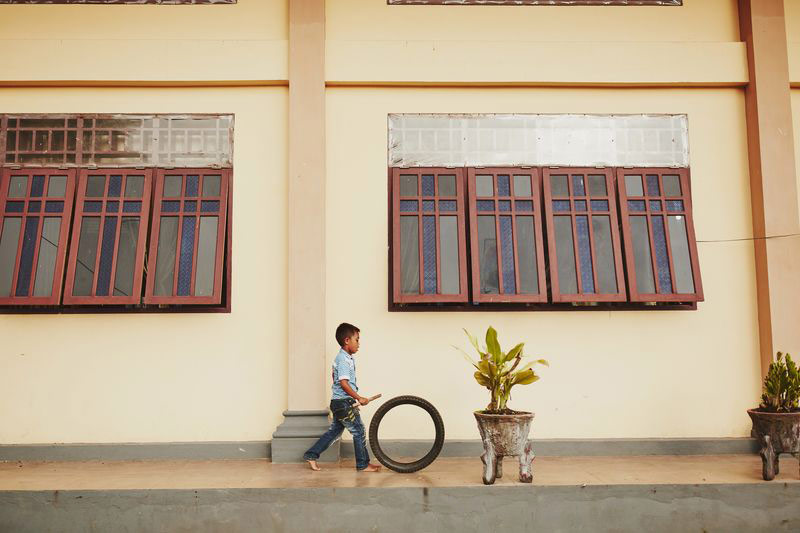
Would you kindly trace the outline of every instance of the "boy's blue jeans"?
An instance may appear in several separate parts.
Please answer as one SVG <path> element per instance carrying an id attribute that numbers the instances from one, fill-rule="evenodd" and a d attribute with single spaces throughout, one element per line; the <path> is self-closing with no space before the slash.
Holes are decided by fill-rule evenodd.
<path id="1" fill-rule="evenodd" d="M 354 408 L 355 400 L 351 399 L 333 399 L 329 405 L 333 416 L 333 422 L 327 431 L 320 438 L 304 455 L 304 460 L 317 460 L 320 456 L 343 432 L 345 428 L 352 434 L 354 443 L 357 470 L 362 470 L 369 465 L 369 456 L 366 445 L 366 437 L 365 428 L 358 410 Z"/>

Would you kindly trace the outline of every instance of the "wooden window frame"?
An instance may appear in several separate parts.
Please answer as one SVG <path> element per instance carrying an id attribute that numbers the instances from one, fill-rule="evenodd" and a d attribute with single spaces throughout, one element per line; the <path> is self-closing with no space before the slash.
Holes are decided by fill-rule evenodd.
<path id="1" fill-rule="evenodd" d="M 230 224 L 228 217 L 232 187 L 230 169 L 196 168 L 181 168 L 177 169 L 156 169 L 155 184 L 150 231 L 150 240 L 147 267 L 148 274 L 144 299 L 144 304 L 169 305 L 221 305 L 224 283 L 227 291 L 227 305 L 230 305 Z M 193 244 L 190 295 L 178 297 L 177 292 L 182 235 L 180 230 L 176 241 L 176 255 L 173 273 L 173 295 L 154 295 L 159 235 L 162 216 L 175 216 L 179 218 L 179 229 L 183 227 L 182 222 L 186 216 L 195 217 L 195 236 Z M 193 296 L 196 279 L 199 238 L 199 226 L 203 213 L 200 208 L 200 203 L 204 200 L 209 201 L 220 201 L 219 211 L 215 213 L 218 219 L 214 281 L 214 290 L 210 296 Z M 166 175 L 181 175 L 185 177 L 189 175 L 221 175 L 220 197 L 202 197 L 202 180 L 198 180 L 198 196 L 186 196 L 185 185 L 180 197 L 163 198 L 164 179 Z M 176 212 L 162 212 L 162 204 L 164 200 L 181 202 L 181 209 Z M 183 209 L 185 200 L 197 201 L 197 211 L 187 211 Z"/>
<path id="2" fill-rule="evenodd" d="M 23 222 L 21 227 L 12 277 L 11 295 L 7 297 L 0 297 L 0 306 L 52 306 L 60 304 L 64 268 L 70 228 L 76 177 L 75 169 L 34 168 L 18 169 L 3 168 L 0 174 L 0 232 L 6 218 L 21 218 Z M 50 296 L 44 297 L 32 296 L 36 279 L 36 272 L 39 262 L 39 253 L 42 236 L 44 218 L 54 218 L 59 215 L 61 219 L 59 234 L 59 242 L 54 269 Z M 37 229 L 27 296 L 15 296 L 27 220 L 35 217 L 39 219 Z M 28 175 L 27 189 L 25 197 L 11 199 L 11 201 L 24 201 L 27 208 L 28 201 L 41 201 L 41 208 L 38 214 L 28 213 L 26 209 L 17 216 L 10 216 L 5 212 L 11 175 Z M 64 199 L 54 197 L 49 201 L 63 201 L 63 209 L 60 214 L 46 211 L 48 181 L 52 175 L 67 175 Z M 42 197 L 32 197 L 30 193 L 34 176 L 46 176 Z"/>
<path id="3" fill-rule="evenodd" d="M 626 262 L 628 287 L 631 302 L 698 302 L 704 299 L 694 226 L 689 169 L 667 168 L 617 168 L 617 185 Z M 659 293 L 660 285 L 651 218 L 661 216 L 664 220 L 664 228 L 668 227 L 666 217 L 675 214 L 686 216 L 687 239 L 695 292 L 690 294 Z M 628 206 L 629 198 L 645 201 L 645 211 L 634 216 L 647 216 L 651 260 L 656 293 L 639 293 L 637 284 L 634 253 L 628 253 L 632 248 L 632 239 L 629 221 L 630 212 Z M 663 179 L 664 174 L 676 175 L 680 176 L 681 197 L 668 197 L 664 194 Z M 625 180 L 626 175 L 641 175 L 644 196 L 628 197 Z M 674 265 L 670 243 L 669 231 L 665 231 L 666 249 L 670 270 L 671 286 L 676 287 Z M 649 173 L 658 175 L 660 196 L 649 195 L 646 177 Z M 666 205 L 667 199 L 684 201 L 684 211 L 668 212 Z M 652 214 L 650 208 L 650 200 L 658 200 L 664 204 L 660 214 Z"/>
<path id="4" fill-rule="evenodd" d="M 466 197 L 463 168 L 433 167 L 424 167 L 402 168 L 396 167 L 391 169 L 390 178 L 390 196 L 392 203 L 391 217 L 392 245 L 392 300 L 394 304 L 427 303 L 466 303 L 469 299 L 469 292 L 467 272 L 467 248 L 465 230 L 466 213 L 465 209 Z M 402 293 L 401 239 L 400 224 L 400 175 L 414 174 L 418 176 L 418 195 L 413 197 L 403 197 L 403 199 L 418 202 L 419 267 L 419 294 Z M 441 269 L 440 216 L 453 216 L 457 216 L 459 279 L 459 294 L 441 294 Z M 424 294 L 423 216 L 435 216 L 436 254 L 437 294 Z M 438 175 L 455 175 L 456 187 L 456 196 L 439 197 L 438 193 L 439 187 Z M 422 196 L 422 175 L 434 175 L 434 197 Z M 456 211 L 446 211 L 440 212 L 438 203 L 440 199 L 456 201 Z M 423 211 L 423 200 L 436 200 L 435 209 L 427 215 Z"/>
<path id="5" fill-rule="evenodd" d="M 623 255 L 619 231 L 620 218 L 617 209 L 614 171 L 610 168 L 570 167 L 546 167 L 542 173 L 544 206 L 547 222 L 548 250 L 552 302 L 628 302 L 623 264 Z M 591 207 L 591 200 L 603 200 L 608 202 L 614 262 L 618 292 L 608 294 L 584 292 L 577 235 L 576 217 L 586 215 L 589 219 L 589 238 L 594 288 L 598 287 L 596 252 L 591 222 L 593 211 Z M 571 222 L 578 293 L 574 294 L 561 293 L 558 271 L 554 220 L 554 216 L 570 216 Z M 584 179 L 585 196 L 574 195 L 572 175 L 605 175 L 607 193 L 605 197 L 590 196 L 588 181 Z M 552 197 L 551 175 L 567 175 L 569 196 Z M 554 213 L 553 208 L 553 200 L 566 200 L 570 202 L 570 210 Z M 573 208 L 575 199 L 587 202 L 587 211 L 577 211 Z"/>
<path id="6" fill-rule="evenodd" d="M 539 303 L 548 301 L 546 274 L 544 256 L 544 243 L 542 230 L 541 193 L 541 173 L 537 167 L 468 167 L 467 172 L 468 178 L 469 212 L 472 278 L 472 301 L 476 303 Z M 537 271 L 539 294 L 504 294 L 504 288 L 502 266 L 502 247 L 500 243 L 500 215 L 511 216 L 514 259 L 515 286 L 518 290 L 520 285 L 519 256 L 517 242 L 517 216 L 533 216 L 536 250 Z M 479 214 L 483 216 L 492 215 L 495 219 L 495 232 L 497 244 L 498 286 L 498 294 L 481 294 L 480 289 L 480 258 L 476 252 L 478 235 L 477 218 Z M 510 201 L 512 211 L 477 211 L 476 176 L 490 174 L 493 178 L 494 196 L 480 198 L 493 201 L 506 200 Z M 531 175 L 531 197 L 515 197 L 513 179 L 514 173 Z M 508 175 L 510 183 L 510 196 L 498 196 L 497 175 Z M 516 200 L 533 201 L 533 212 L 516 211 Z"/>
<path id="7" fill-rule="evenodd" d="M 141 303 L 146 243 L 149 232 L 150 211 L 151 203 L 150 199 L 153 173 L 152 169 L 141 170 L 135 169 L 101 169 L 93 170 L 81 169 L 79 174 L 68 265 L 63 301 L 64 305 L 129 305 Z M 125 200 L 125 180 L 122 181 L 120 195 L 116 197 L 109 196 L 110 179 L 106 179 L 104 196 L 86 198 L 86 186 L 89 175 L 103 174 L 108 178 L 113 175 L 120 175 L 127 179 L 129 175 L 144 176 L 143 197 L 126 201 L 141 201 L 141 209 L 138 215 L 140 220 L 134 266 L 134 273 L 132 294 L 128 296 L 114 296 L 114 282 L 116 277 L 121 221 L 125 216 L 123 207 Z M 85 296 L 73 296 L 74 284 L 83 217 L 97 217 L 101 219 L 96 246 L 96 254 L 91 295 Z M 115 236 L 111 267 L 109 296 L 96 296 L 105 224 L 110 215 L 118 218 Z M 86 201 L 101 201 L 103 209 L 98 213 L 83 211 Z M 108 201 L 116 201 L 120 204 L 117 212 L 106 212 L 106 206 Z M 135 212 L 127 216 L 136 216 Z"/>

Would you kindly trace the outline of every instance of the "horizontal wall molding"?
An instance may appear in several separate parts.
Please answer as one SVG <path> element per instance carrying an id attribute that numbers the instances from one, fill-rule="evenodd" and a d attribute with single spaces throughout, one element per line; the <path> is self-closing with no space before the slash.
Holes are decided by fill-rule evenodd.
<path id="1" fill-rule="evenodd" d="M 22 444 L 0 445 L 0 461 L 76 461 L 185 460 L 213 460 L 266 459 L 271 458 L 271 441 L 216 441 L 209 442 L 45 444 Z M 532 440 L 534 452 L 540 456 L 616 456 L 639 455 L 716 455 L 757 453 L 759 447 L 754 438 L 654 438 L 648 439 L 538 439 Z M 400 457 L 421 457 L 432 447 L 432 440 L 388 440 L 380 444 L 389 455 Z M 480 439 L 445 441 L 440 457 L 477 457 L 484 451 Z M 347 458 L 354 456 L 352 441 L 341 441 L 341 455 Z"/>
<path id="2" fill-rule="evenodd" d="M 749 80 L 745 44 L 738 42 L 654 42 L 634 43 L 612 42 L 426 41 L 327 41 L 326 79 L 329 85 L 434 85 L 609 86 L 745 86 Z"/>

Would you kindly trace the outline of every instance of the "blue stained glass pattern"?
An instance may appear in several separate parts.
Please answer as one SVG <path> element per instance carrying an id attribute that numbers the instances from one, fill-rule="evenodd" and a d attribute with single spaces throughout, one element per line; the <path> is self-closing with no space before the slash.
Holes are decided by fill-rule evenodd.
<path id="1" fill-rule="evenodd" d="M 123 212 L 129 213 L 133 212 L 137 213 L 141 212 L 141 206 L 142 202 L 138 201 L 125 201 L 123 204 Z"/>
<path id="2" fill-rule="evenodd" d="M 422 202 L 423 206 L 423 211 L 426 212 L 433 212 L 435 209 L 435 201 L 431 200 L 425 200 Z"/>
<path id="3" fill-rule="evenodd" d="M 660 196 L 660 189 L 658 181 L 658 175 L 651 174 L 646 176 L 647 186 L 647 191 L 649 196 Z"/>
<path id="4" fill-rule="evenodd" d="M 6 204 L 6 212 L 15 213 L 20 213 L 24 211 L 24 202 L 20 201 L 8 201 Z"/>
<path id="5" fill-rule="evenodd" d="M 571 210 L 570 206 L 570 202 L 567 200 L 553 200 L 553 211 L 558 212 L 567 212 Z"/>
<path id="6" fill-rule="evenodd" d="M 197 208 L 197 201 L 185 201 L 184 204 L 184 211 L 189 212 L 196 212 Z"/>
<path id="7" fill-rule="evenodd" d="M 119 209 L 119 201 L 107 201 L 106 204 L 106 212 L 118 213 Z"/>
<path id="8" fill-rule="evenodd" d="M 33 213 L 37 213 L 41 211 L 41 207 L 42 203 L 41 201 L 30 201 L 28 204 L 28 212 Z"/>
<path id="9" fill-rule="evenodd" d="M 593 269 L 591 257 L 591 248 L 590 246 L 588 216 L 576 216 L 576 223 L 577 237 L 580 267 L 580 274 L 583 293 L 593 294 L 595 291 L 593 276 Z"/>
<path id="10" fill-rule="evenodd" d="M 121 193 L 122 175 L 112 175 L 109 182 L 108 197 L 119 197 Z"/>
<path id="11" fill-rule="evenodd" d="M 101 250 L 97 281 L 96 296 L 108 296 L 110 283 L 115 241 L 116 241 L 117 216 L 107 216 L 104 222 Z"/>
<path id="12" fill-rule="evenodd" d="M 628 210 L 632 212 L 643 212 L 646 210 L 645 205 L 645 201 L 641 200 L 628 200 Z"/>
<path id="13" fill-rule="evenodd" d="M 180 201 L 162 201 L 161 208 L 161 212 L 180 212 Z"/>
<path id="14" fill-rule="evenodd" d="M 654 212 L 661 212 L 662 210 L 662 202 L 658 200 L 651 200 L 649 203 L 650 210 Z"/>
<path id="15" fill-rule="evenodd" d="M 434 176 L 426 174 L 422 176 L 422 196 L 429 197 L 433 197 L 435 189 Z"/>
<path id="16" fill-rule="evenodd" d="M 199 176 L 195 175 L 189 175 L 186 179 L 186 197 L 198 197 L 198 186 Z"/>
<path id="17" fill-rule="evenodd" d="M 47 201 L 45 207 L 45 212 L 50 213 L 59 213 L 63 212 L 64 208 L 64 201 Z"/>
<path id="18" fill-rule="evenodd" d="M 498 201 L 498 210 L 504 212 L 510 212 L 511 210 L 511 202 L 508 200 L 502 200 Z"/>
<path id="19" fill-rule="evenodd" d="M 574 205 L 575 211 L 586 212 L 587 210 L 587 202 L 584 200 L 575 200 Z"/>
<path id="20" fill-rule="evenodd" d="M 424 294 L 437 294 L 437 267 L 436 244 L 436 237 L 435 216 L 423 216 L 423 248 L 424 270 Z"/>
<path id="21" fill-rule="evenodd" d="M 498 175 L 497 180 L 498 192 L 498 196 L 505 197 L 510 196 L 510 175 Z"/>
<path id="22" fill-rule="evenodd" d="M 453 212 L 457 210 L 457 202 L 453 200 L 443 200 L 439 202 L 439 210 L 447 212 Z"/>
<path id="23" fill-rule="evenodd" d="M 400 200 L 400 210 L 403 212 L 417 212 L 418 208 L 418 202 L 415 200 Z"/>
<path id="24" fill-rule="evenodd" d="M 35 249 L 36 239 L 38 233 L 39 217 L 28 217 L 26 222 L 20 260 L 17 284 L 15 294 L 19 297 L 25 297 L 29 295 L 29 288 L 33 264 L 33 257 Z"/>
<path id="25" fill-rule="evenodd" d="M 494 211 L 494 201 L 490 200 L 478 200 L 477 203 L 477 207 L 478 211 Z"/>
<path id="26" fill-rule="evenodd" d="M 191 279 L 194 249 L 195 229 L 195 217 L 183 217 L 179 264 L 177 296 L 189 296 L 191 287 Z"/>
<path id="27" fill-rule="evenodd" d="M 684 205 L 683 201 L 677 200 L 667 200 L 666 205 L 667 211 L 672 212 L 680 212 L 684 211 Z"/>
<path id="28" fill-rule="evenodd" d="M 606 200 L 591 200 L 591 207 L 592 211 L 609 211 L 609 202 Z"/>
<path id="29" fill-rule="evenodd" d="M 84 201 L 84 212 L 93 213 L 100 213 L 102 210 L 102 201 Z"/>
<path id="30" fill-rule="evenodd" d="M 38 176 L 33 176 L 31 188 L 31 197 L 42 197 L 44 189 L 44 176 L 36 175 Z"/>
<path id="31" fill-rule="evenodd" d="M 656 262 L 658 273 L 659 293 L 665 293 L 669 294 L 673 292 L 670 275 L 670 268 L 667 250 L 664 224 L 664 220 L 662 216 L 651 217 L 652 225 L 653 237 L 655 248 Z"/>
<path id="32" fill-rule="evenodd" d="M 510 216 L 500 216 L 500 223 L 501 249 L 502 256 L 501 257 L 503 273 L 503 292 L 506 294 L 516 294 L 516 288 L 513 239 L 512 221 Z"/>
<path id="33" fill-rule="evenodd" d="M 584 179 L 582 175 L 572 175 L 573 196 L 585 196 L 585 192 Z"/>
<path id="34" fill-rule="evenodd" d="M 515 210 L 519 212 L 533 212 L 533 201 L 515 201 Z"/>
<path id="35" fill-rule="evenodd" d="M 201 212 L 215 212 L 219 211 L 220 207 L 220 201 L 201 201 Z"/>

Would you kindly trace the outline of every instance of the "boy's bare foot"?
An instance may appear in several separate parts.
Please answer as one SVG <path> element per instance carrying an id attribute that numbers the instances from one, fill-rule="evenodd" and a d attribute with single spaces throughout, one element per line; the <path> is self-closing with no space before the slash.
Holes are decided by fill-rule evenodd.
<path id="1" fill-rule="evenodd" d="M 359 471 L 364 472 L 378 472 L 383 468 L 379 465 L 375 465 L 370 463 L 367 467 Z"/>
<path id="2" fill-rule="evenodd" d="M 312 471 L 320 471 L 321 469 L 318 465 L 316 461 L 317 460 L 306 460 L 306 461 L 309 465 Z"/>

